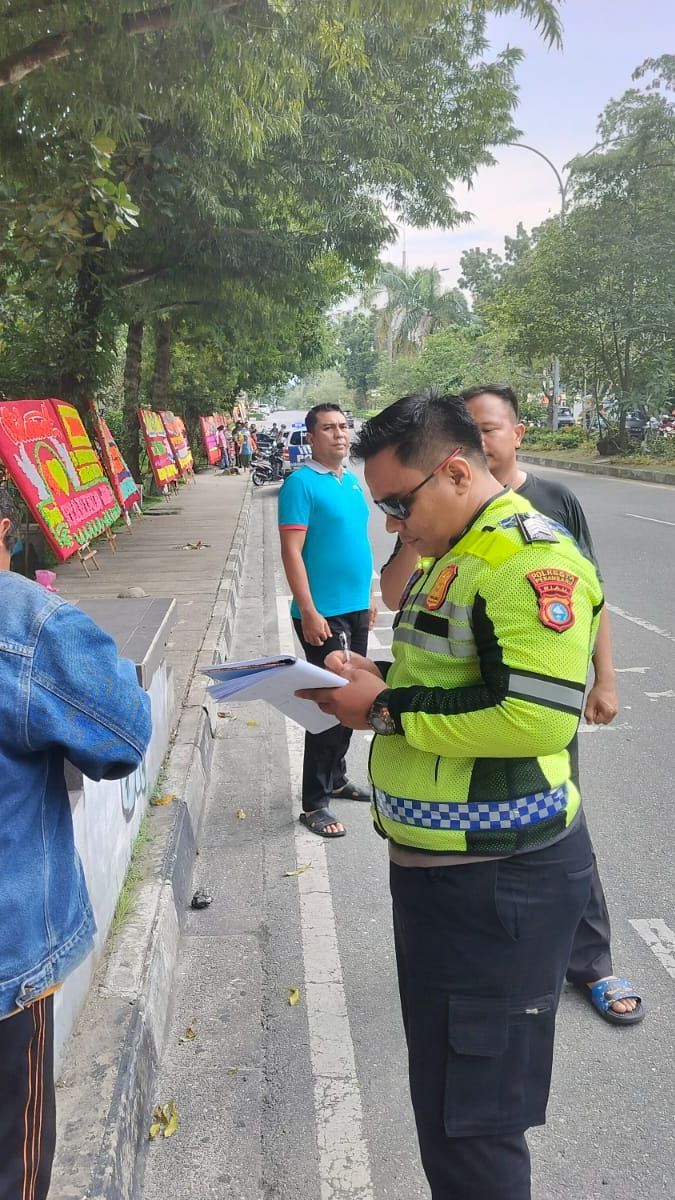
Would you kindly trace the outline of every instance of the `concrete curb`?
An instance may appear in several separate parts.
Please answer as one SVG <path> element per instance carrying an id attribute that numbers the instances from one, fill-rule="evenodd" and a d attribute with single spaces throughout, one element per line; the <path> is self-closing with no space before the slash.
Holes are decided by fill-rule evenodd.
<path id="1" fill-rule="evenodd" d="M 629 467 L 614 465 L 610 463 L 604 464 L 589 463 L 571 460 L 563 460 L 546 456 L 527 453 L 518 453 L 518 460 L 530 464 L 596 475 L 602 475 L 645 482 L 658 483 L 675 486 L 675 471 L 660 471 L 642 467 Z"/>
<path id="2" fill-rule="evenodd" d="M 73 1113 L 65 1125 L 59 1157 L 55 1196 L 82 1196 L 81 1183 L 86 1172 L 86 1200 L 132 1200 L 136 1179 L 136 1165 L 153 1103 L 152 1088 L 165 1033 L 183 916 L 189 903 L 196 848 L 214 747 L 214 714 L 207 699 L 205 678 L 193 675 L 165 767 L 165 790 L 181 798 L 169 807 L 151 809 L 151 855 L 149 876 L 139 890 L 134 914 L 114 942 L 92 1003 L 100 1015 L 88 1024 L 113 1026 L 116 1051 L 100 1051 L 92 1030 L 83 1033 L 81 1058 L 90 1060 L 81 1066 L 89 1077 L 84 1088 L 99 1099 L 96 1115 Z M 250 521 L 252 489 L 250 483 L 242 503 L 238 523 L 197 662 L 223 661 L 231 641 Z M 101 1099 L 107 1106 L 100 1146 L 83 1161 L 83 1152 L 101 1118 Z M 65 1183 L 79 1176 L 73 1188 Z"/>

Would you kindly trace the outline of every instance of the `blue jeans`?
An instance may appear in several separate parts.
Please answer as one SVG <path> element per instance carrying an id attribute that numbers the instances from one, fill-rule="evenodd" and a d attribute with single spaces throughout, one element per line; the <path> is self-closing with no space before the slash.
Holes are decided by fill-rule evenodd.
<path id="1" fill-rule="evenodd" d="M 529 1126 L 544 1124 L 550 1084 L 556 1011 L 575 930 L 589 899 L 593 865 L 592 850 L 585 822 L 578 820 L 569 835 L 551 847 L 506 858 L 454 866 L 411 868 L 391 864 L 394 931 L 403 1020 L 408 1044 L 410 1085 L 423 1165 L 435 1200 L 530 1200 L 529 1154 L 524 1134 Z"/>

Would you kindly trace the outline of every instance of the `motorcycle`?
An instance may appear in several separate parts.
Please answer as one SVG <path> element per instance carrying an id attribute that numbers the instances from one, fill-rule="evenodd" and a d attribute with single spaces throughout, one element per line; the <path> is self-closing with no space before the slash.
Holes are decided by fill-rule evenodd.
<path id="1" fill-rule="evenodd" d="M 262 486 L 266 483 L 280 482 L 282 478 L 283 460 L 277 449 L 273 449 L 269 454 L 259 450 L 253 458 L 251 465 L 252 482 L 254 486 Z"/>

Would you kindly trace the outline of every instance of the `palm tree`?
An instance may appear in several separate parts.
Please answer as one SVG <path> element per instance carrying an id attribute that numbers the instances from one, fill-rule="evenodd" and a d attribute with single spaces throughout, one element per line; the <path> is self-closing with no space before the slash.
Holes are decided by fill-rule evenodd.
<path id="1" fill-rule="evenodd" d="M 458 289 L 442 290 L 441 272 L 435 267 L 419 267 L 410 273 L 391 264 L 384 264 L 370 293 L 370 303 L 383 292 L 387 301 L 377 312 L 377 332 L 382 343 L 386 348 L 390 362 L 399 353 L 409 353 L 419 348 L 429 334 L 452 325 L 466 326 L 470 321 L 470 313 L 464 296 Z"/>

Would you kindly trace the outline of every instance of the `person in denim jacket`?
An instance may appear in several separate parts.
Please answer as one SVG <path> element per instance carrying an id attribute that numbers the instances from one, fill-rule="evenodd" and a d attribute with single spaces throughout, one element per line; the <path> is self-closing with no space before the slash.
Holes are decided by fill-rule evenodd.
<path id="1" fill-rule="evenodd" d="M 17 535 L 10 495 L 0 487 L 0 1195 L 3 1200 L 45 1200 L 49 1187 L 55 1140 L 55 1105 L 53 1071 L 53 993 L 92 949 L 95 924 L 80 860 L 75 848 L 70 806 L 64 776 L 65 758 L 94 780 L 120 778 L 133 772 L 142 760 L 151 736 L 150 700 L 138 684 L 134 664 L 119 658 L 113 640 L 84 613 L 38 585 L 10 572 L 10 557 Z"/>

